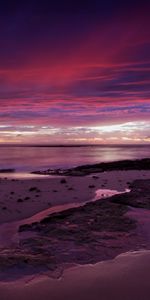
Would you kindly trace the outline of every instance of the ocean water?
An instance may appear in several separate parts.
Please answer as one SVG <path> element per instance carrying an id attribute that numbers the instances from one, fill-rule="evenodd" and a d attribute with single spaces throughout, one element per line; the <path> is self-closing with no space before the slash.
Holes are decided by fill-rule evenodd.
<path id="1" fill-rule="evenodd" d="M 14 168 L 18 172 L 28 172 L 38 170 L 43 170 L 49 168 L 66 168 L 80 165 L 121 160 L 128 159 L 137 159 L 141 158 L 150 157 L 150 145 L 132 145 L 128 146 L 126 145 L 112 146 L 107 145 L 103 146 L 88 146 L 56 147 L 39 147 L 27 146 L 23 147 L 15 146 L 0 146 L 0 169 L 7 168 Z"/>

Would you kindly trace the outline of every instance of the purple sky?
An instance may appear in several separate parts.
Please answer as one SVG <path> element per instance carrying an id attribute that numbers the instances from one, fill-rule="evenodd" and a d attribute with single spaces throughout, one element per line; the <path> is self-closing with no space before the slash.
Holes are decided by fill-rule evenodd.
<path id="1" fill-rule="evenodd" d="M 87 1 L 69 1 L 32 1 L 2 1 L 0 12 L 0 38 L 1 42 L 0 55 L 0 143 L 43 143 L 50 144 L 61 143 L 65 144 L 80 143 L 112 144 L 123 143 L 150 143 L 150 137 L 150 34 L 149 1 L 142 1 L 139 5 L 139 1 Z"/>

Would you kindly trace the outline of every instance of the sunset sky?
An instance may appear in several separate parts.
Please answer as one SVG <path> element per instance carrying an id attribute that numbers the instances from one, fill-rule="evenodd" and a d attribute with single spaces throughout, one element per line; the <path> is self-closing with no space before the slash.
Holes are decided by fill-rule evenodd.
<path id="1" fill-rule="evenodd" d="M 20 1 L 13 1 L 1 1 L 0 8 L 0 135 L 0 143 L 65 144 L 85 144 L 89 143 L 100 144 L 109 144 L 150 143 L 150 14 L 150 1 L 113 1 L 108 0 L 64 1 L 59 0 L 51 1 L 26 0 Z"/>

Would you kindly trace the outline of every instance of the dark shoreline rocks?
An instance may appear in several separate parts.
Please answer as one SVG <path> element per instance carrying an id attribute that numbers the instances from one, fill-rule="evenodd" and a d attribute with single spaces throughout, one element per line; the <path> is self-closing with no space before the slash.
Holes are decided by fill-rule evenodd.
<path id="1" fill-rule="evenodd" d="M 15 169 L 11 168 L 7 168 L 9 169 L 0 169 L 0 173 L 11 173 L 15 172 Z"/>
<path id="2" fill-rule="evenodd" d="M 43 171 L 35 171 L 31 173 L 33 174 L 50 175 L 54 175 L 77 176 L 83 176 L 88 175 L 94 173 L 98 173 L 108 171 L 128 170 L 150 170 L 150 158 L 145 158 L 143 159 L 129 160 L 125 160 L 113 162 L 100 163 L 96 164 L 88 165 L 84 165 L 68 169 L 50 169 Z"/>
<path id="3" fill-rule="evenodd" d="M 120 194 L 107 198 L 88 203 L 83 206 L 66 210 L 58 213 L 54 213 L 37 222 L 21 225 L 19 229 L 20 238 L 18 246 L 10 248 L 0 252 L 0 264 L 3 271 L 12 272 L 18 268 L 18 270 L 22 269 L 26 274 L 32 270 L 33 274 L 38 273 L 40 268 L 49 273 L 52 278 L 57 270 L 59 275 L 69 264 L 82 264 L 95 263 L 103 260 L 112 259 L 116 256 L 124 252 L 132 250 L 139 250 L 145 244 L 144 249 L 150 249 L 150 246 L 145 237 L 141 235 L 137 229 L 138 225 L 136 221 L 128 217 L 126 213 L 130 210 L 129 206 L 150 209 L 150 179 L 148 180 L 137 180 L 133 182 L 129 193 Z M 3 274 L 0 274 L 1 279 Z"/>

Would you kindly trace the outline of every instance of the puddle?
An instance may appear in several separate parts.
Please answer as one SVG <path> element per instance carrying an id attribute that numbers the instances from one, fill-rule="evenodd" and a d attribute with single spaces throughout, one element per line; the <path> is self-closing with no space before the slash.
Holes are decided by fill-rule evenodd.
<path id="1" fill-rule="evenodd" d="M 130 189 L 125 189 L 125 191 L 121 192 L 116 190 L 104 189 L 98 189 L 97 191 L 96 189 L 96 194 L 94 198 L 93 197 L 92 201 L 96 201 L 96 200 L 105 198 L 110 197 L 117 194 L 121 194 L 126 192 L 130 192 Z"/>

